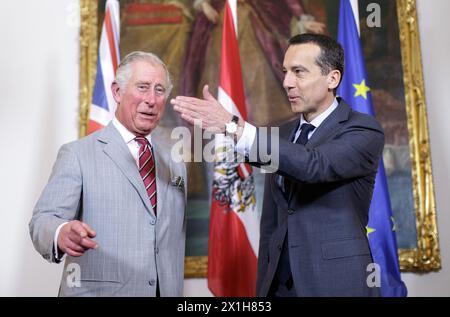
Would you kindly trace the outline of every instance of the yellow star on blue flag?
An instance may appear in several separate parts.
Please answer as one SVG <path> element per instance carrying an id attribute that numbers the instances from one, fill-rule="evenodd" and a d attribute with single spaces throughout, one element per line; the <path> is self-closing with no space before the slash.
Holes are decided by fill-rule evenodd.
<path id="1" fill-rule="evenodd" d="M 361 96 L 365 99 L 367 100 L 367 92 L 371 90 L 370 89 L 368 86 L 366 86 L 365 80 L 362 80 L 361 84 L 353 84 L 353 85 L 356 90 L 354 97 Z"/>
<path id="2" fill-rule="evenodd" d="M 374 232 L 377 230 L 368 226 L 366 226 L 366 236 L 368 237 L 370 233 Z"/>

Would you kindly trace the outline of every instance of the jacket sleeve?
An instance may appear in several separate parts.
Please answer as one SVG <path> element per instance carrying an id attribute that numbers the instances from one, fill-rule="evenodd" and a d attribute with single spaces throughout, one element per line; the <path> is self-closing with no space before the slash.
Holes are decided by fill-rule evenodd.
<path id="1" fill-rule="evenodd" d="M 269 246 L 272 235 L 277 227 L 277 213 L 278 215 L 277 207 L 272 197 L 270 180 L 272 176 L 271 174 L 266 174 L 265 181 L 264 190 L 263 211 L 262 209 L 260 228 L 260 240 L 258 258 L 258 277 L 256 289 L 256 294 L 260 294 L 259 290 L 261 289 L 263 281 L 267 272 L 268 265 L 269 261 Z"/>
<path id="2" fill-rule="evenodd" d="M 62 146 L 59 152 L 49 180 L 42 193 L 33 211 L 33 215 L 29 223 L 29 229 L 31 238 L 35 248 L 44 258 L 50 262 L 60 262 L 55 259 L 53 249 L 54 237 L 56 230 L 60 224 L 75 219 L 80 207 L 82 188 L 82 178 L 80 166 L 77 158 L 71 149 L 70 144 Z"/>
<path id="3" fill-rule="evenodd" d="M 294 181 L 313 184 L 318 183 L 332 182 L 364 176 L 376 172 L 384 145 L 384 134 L 381 127 L 372 119 L 366 119 L 347 126 L 337 133 L 329 140 L 313 148 L 291 142 L 287 140 L 269 135 L 261 140 L 262 134 L 258 129 L 256 142 L 252 145 L 250 162 L 258 166 L 271 165 L 277 173 L 290 178 Z M 270 155 L 260 155 L 261 143 L 267 148 L 262 152 Z M 273 142 L 276 138 L 277 142 Z"/>

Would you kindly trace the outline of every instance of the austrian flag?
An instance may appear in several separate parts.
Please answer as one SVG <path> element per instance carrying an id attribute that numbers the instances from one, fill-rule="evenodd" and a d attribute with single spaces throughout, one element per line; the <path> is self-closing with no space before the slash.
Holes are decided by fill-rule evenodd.
<path id="1" fill-rule="evenodd" d="M 210 221 L 210 228 L 208 252 L 208 287 L 215 296 L 240 297 L 246 297 L 255 296 L 257 264 L 257 258 L 259 243 L 259 227 L 260 219 L 257 211 L 255 197 L 255 188 L 252 169 L 248 164 L 228 161 L 226 149 L 232 147 L 233 140 L 223 135 L 217 135 L 215 140 L 216 158 L 214 171 L 213 192 Z M 237 37 L 236 1 L 226 1 L 223 26 L 220 81 L 218 97 L 219 102 L 230 112 L 246 120 L 247 116 L 242 75 Z"/>

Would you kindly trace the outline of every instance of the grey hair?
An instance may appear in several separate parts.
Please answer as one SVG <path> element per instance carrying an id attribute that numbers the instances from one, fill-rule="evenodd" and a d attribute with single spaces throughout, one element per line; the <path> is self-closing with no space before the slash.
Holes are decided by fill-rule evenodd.
<path id="1" fill-rule="evenodd" d="M 173 86 L 170 74 L 167 67 L 163 61 L 156 55 L 152 53 L 145 52 L 139 51 L 134 51 L 125 56 L 121 61 L 117 68 L 115 80 L 118 84 L 121 89 L 124 89 L 128 80 L 130 79 L 131 73 L 131 63 L 138 61 L 146 61 L 151 63 L 155 63 L 160 65 L 164 68 L 166 75 L 166 85 L 167 83 L 166 92 L 166 97 L 169 96 Z"/>

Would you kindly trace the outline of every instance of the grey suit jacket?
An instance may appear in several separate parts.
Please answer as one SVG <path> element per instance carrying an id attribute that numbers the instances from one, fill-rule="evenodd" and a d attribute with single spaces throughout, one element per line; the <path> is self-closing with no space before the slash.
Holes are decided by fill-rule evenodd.
<path id="1" fill-rule="evenodd" d="M 186 219 L 186 169 L 184 163 L 176 163 L 171 158 L 170 152 L 173 141 L 162 127 L 157 127 L 152 133 L 152 143 L 155 157 L 157 185 L 157 218 L 153 211 L 136 163 L 123 139 L 111 122 L 107 127 L 77 141 L 64 145 L 60 150 L 49 181 L 35 207 L 29 226 L 32 240 L 37 251 L 47 260 L 56 262 L 53 253 L 53 243 L 55 231 L 61 223 L 75 219 L 85 222 L 98 232 L 95 240 L 100 247 L 96 250 L 89 250 L 81 257 L 66 257 L 65 266 L 60 288 L 59 296 L 155 296 L 157 280 L 161 296 L 181 296 L 184 274 L 185 235 Z M 178 176 L 184 179 L 184 186 L 175 186 L 171 184 L 171 179 Z M 80 277 L 79 286 L 72 279 Z"/>
<path id="2" fill-rule="evenodd" d="M 295 144 L 291 141 L 298 124 L 298 120 L 280 127 L 279 160 L 279 171 L 275 174 L 267 174 L 265 186 L 265 193 L 261 223 L 257 284 L 257 296 L 267 296 L 276 271 L 284 239 L 288 235 L 289 260 L 295 288 L 298 296 L 377 296 L 380 291 L 376 288 L 368 288 L 366 281 L 368 275 L 367 266 L 372 260 L 365 228 L 368 222 L 368 213 L 373 191 L 375 177 L 384 144 L 384 134 L 380 126 L 373 117 L 354 111 L 343 101 L 339 99 L 339 105 L 327 119 L 320 125 L 306 145 Z M 291 191 L 287 199 L 275 180 L 277 174 L 281 174 L 291 183 Z"/>

